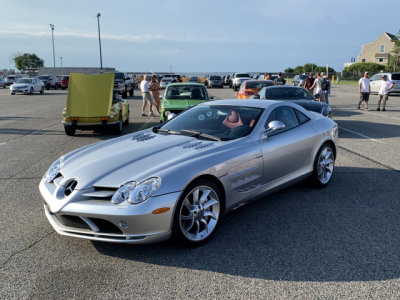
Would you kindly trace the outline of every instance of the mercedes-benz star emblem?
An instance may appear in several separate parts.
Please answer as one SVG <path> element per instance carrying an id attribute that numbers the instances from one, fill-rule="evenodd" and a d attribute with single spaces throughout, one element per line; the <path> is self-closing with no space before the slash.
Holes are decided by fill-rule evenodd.
<path id="1" fill-rule="evenodd" d="M 77 181 L 76 180 L 72 180 L 68 182 L 67 182 L 64 188 L 64 195 L 67 197 L 72 193 L 77 185 Z"/>

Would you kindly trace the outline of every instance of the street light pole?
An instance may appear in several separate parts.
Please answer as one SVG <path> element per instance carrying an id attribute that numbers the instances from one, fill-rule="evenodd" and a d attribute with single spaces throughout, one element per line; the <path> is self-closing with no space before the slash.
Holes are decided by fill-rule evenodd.
<path id="1" fill-rule="evenodd" d="M 53 24 L 49 24 L 52 31 L 52 38 L 53 54 L 53 65 L 55 69 L 55 54 L 54 39 L 54 33 L 53 35 L 54 30 L 54 26 Z"/>
<path id="2" fill-rule="evenodd" d="M 60 57 L 61 66 L 62 68 L 62 61 L 63 57 Z"/>
<path id="3" fill-rule="evenodd" d="M 101 45 L 100 32 L 100 28 L 99 19 L 101 15 L 100 13 L 97 13 L 96 18 L 97 16 L 98 24 L 98 31 L 99 41 L 100 57 L 100 63 L 101 71 L 103 67 L 102 62 L 102 54 Z"/>

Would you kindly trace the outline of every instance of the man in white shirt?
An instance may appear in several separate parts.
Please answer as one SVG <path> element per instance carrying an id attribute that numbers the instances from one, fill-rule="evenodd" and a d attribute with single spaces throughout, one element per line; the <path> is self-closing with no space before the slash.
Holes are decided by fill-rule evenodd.
<path id="1" fill-rule="evenodd" d="M 144 79 L 141 81 L 140 85 L 140 89 L 142 93 L 143 104 L 142 105 L 142 116 L 147 116 L 144 111 L 148 101 L 149 103 L 149 116 L 155 116 L 153 112 L 153 104 L 155 104 L 154 100 L 150 93 L 150 85 L 148 81 L 148 75 L 144 75 Z"/>
<path id="2" fill-rule="evenodd" d="M 393 87 L 395 83 L 389 80 L 387 80 L 387 76 L 385 75 L 383 75 L 378 94 L 378 106 L 377 111 L 380 111 L 380 105 L 383 98 L 383 107 L 382 111 L 386 111 L 385 107 L 388 99 L 388 94 L 389 92 Z"/>
<path id="3" fill-rule="evenodd" d="M 361 102 L 364 101 L 365 106 L 365 110 L 369 110 L 368 106 L 368 102 L 370 93 L 370 84 L 369 73 L 367 72 L 365 72 L 363 77 L 359 80 L 359 84 L 360 99 L 358 105 L 358 109 L 360 109 Z"/>

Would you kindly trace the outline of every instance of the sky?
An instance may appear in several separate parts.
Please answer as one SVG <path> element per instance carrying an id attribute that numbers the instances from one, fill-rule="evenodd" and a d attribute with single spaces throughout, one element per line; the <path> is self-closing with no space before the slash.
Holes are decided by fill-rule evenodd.
<path id="1" fill-rule="evenodd" d="M 50 1 L 36 0 L 0 0 L 0 69 L 15 69 L 12 58 L 19 54 L 34 53 L 44 60 L 46 67 L 53 67 L 53 53 L 50 23 L 54 24 L 55 66 L 72 67 L 100 67 L 98 31 L 96 14 L 101 13 L 100 26 L 103 67 L 111 67 L 127 72 L 176 72 L 275 72 L 307 63 L 313 63 L 324 66 L 329 65 L 340 72 L 344 63 L 359 55 L 362 45 L 373 41 L 384 32 L 395 34 L 400 30 L 399 14 L 400 0 L 388 0 L 380 2 L 373 0 L 333 0 L 329 1 L 301 0 L 163 0 L 144 1 L 130 0 L 109 1 L 97 0 L 54 0 Z"/>

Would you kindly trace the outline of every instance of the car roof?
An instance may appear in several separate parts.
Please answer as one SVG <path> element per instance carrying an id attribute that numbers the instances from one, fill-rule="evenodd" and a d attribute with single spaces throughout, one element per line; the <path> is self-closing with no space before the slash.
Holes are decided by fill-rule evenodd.
<path id="1" fill-rule="evenodd" d="M 268 89 L 281 89 L 283 88 L 288 89 L 286 88 L 295 89 L 304 89 L 303 87 L 293 86 L 286 85 L 282 85 L 280 86 L 267 86 L 263 88 Z"/>

